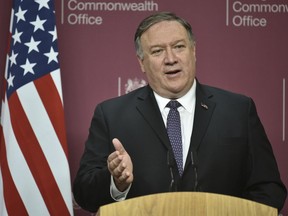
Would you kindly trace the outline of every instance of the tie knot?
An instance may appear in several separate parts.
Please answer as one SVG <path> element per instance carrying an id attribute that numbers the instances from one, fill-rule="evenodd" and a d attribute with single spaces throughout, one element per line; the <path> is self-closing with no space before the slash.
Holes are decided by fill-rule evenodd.
<path id="1" fill-rule="evenodd" d="M 176 100 L 171 100 L 166 106 L 172 109 L 176 109 L 182 105 Z"/>

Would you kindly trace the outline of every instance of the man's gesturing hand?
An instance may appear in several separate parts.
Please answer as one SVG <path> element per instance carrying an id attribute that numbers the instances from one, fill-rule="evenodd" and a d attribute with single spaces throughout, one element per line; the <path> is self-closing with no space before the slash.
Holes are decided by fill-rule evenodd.
<path id="1" fill-rule="evenodd" d="M 110 172 L 114 179 L 116 186 L 119 191 L 123 191 L 127 189 L 132 182 L 133 180 L 133 165 L 131 159 L 129 155 L 124 148 L 120 141 L 116 138 L 115 137 L 112 141 L 112 142 L 115 148 L 114 152 L 110 154 L 107 160 L 108 168 Z"/>

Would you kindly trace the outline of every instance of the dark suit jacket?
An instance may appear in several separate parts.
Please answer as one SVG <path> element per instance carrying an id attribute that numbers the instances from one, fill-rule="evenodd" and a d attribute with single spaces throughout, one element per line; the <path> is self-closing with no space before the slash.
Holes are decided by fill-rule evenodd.
<path id="1" fill-rule="evenodd" d="M 97 210 L 101 205 L 113 202 L 110 193 L 110 174 L 107 168 L 107 156 L 115 150 L 111 142 L 113 138 L 119 138 L 132 159 L 134 170 L 134 180 L 127 198 L 176 190 L 181 191 L 199 191 L 223 194 L 246 198 L 281 209 L 286 197 L 286 190 L 281 181 L 276 162 L 271 147 L 259 118 L 253 101 L 247 97 L 197 83 L 195 116 L 190 148 L 182 178 L 178 174 L 170 144 L 163 120 L 151 88 L 147 86 L 120 97 L 103 102 L 97 106 L 92 120 L 89 135 L 81 161 L 79 170 L 75 179 L 73 190 L 76 202 L 83 208 L 93 212 Z M 172 168 L 175 182 L 171 187 L 171 178 L 170 168 Z"/>

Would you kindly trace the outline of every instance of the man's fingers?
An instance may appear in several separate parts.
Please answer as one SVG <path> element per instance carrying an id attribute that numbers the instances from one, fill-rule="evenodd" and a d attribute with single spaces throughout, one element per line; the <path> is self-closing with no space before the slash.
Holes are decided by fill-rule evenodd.
<path id="1" fill-rule="evenodd" d="M 108 163 L 109 163 L 118 158 L 119 154 L 120 153 L 114 152 L 110 154 L 107 159 Z"/>
<path id="2" fill-rule="evenodd" d="M 118 179 L 120 182 L 124 182 L 125 180 L 129 178 L 130 175 L 129 172 L 123 172 L 121 176 L 118 177 Z"/>
<path id="3" fill-rule="evenodd" d="M 115 137 L 112 141 L 113 144 L 116 151 L 119 151 L 120 154 L 122 154 L 126 151 L 125 150 L 121 142 L 116 138 Z"/>
<path id="4" fill-rule="evenodd" d="M 124 170 L 120 173 L 122 174 L 118 176 L 114 176 L 114 180 L 115 178 L 117 182 L 122 183 L 127 181 L 131 175 L 129 171 Z"/>
<path id="5" fill-rule="evenodd" d="M 119 164 L 119 166 L 118 166 L 113 170 L 113 174 L 117 176 L 117 177 L 122 175 L 122 174 L 125 169 L 125 167 L 123 165 Z"/>
<path id="6" fill-rule="evenodd" d="M 115 151 L 111 154 L 109 155 L 107 160 L 108 164 L 108 168 L 115 181 L 116 185 L 116 187 L 122 191 L 127 188 L 130 183 L 132 183 L 133 179 L 133 165 L 131 159 L 129 155 L 126 151 L 121 142 L 116 138 L 115 137 L 112 141 L 113 147 L 114 145 Z"/>

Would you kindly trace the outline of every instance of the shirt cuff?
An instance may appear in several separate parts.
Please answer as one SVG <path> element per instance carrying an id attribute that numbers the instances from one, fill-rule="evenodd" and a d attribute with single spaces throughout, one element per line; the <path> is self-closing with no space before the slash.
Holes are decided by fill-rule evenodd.
<path id="1" fill-rule="evenodd" d="M 113 177 L 111 176 L 110 192 L 112 198 L 116 201 L 121 201 L 125 200 L 127 196 L 132 184 L 130 184 L 128 188 L 124 191 L 122 192 L 118 190 L 115 184 Z"/>

